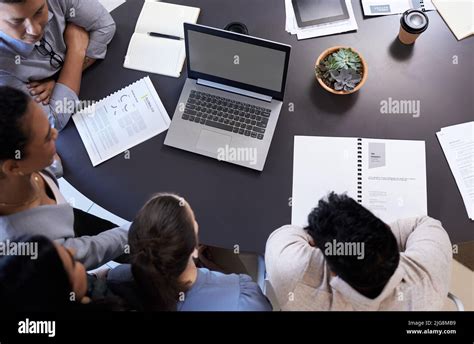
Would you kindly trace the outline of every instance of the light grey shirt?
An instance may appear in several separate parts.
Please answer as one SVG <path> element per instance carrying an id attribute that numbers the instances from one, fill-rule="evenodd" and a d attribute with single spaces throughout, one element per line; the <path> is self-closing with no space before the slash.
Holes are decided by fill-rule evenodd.
<path id="1" fill-rule="evenodd" d="M 47 0 L 49 11 L 48 23 L 45 28 L 44 39 L 51 45 L 53 50 L 64 59 L 67 49 L 64 37 L 64 33 L 68 23 L 73 23 L 82 27 L 89 32 L 90 40 L 86 55 L 94 59 L 102 59 L 106 56 L 107 46 L 114 36 L 116 27 L 112 18 L 105 8 L 96 0 Z M 0 85 L 14 87 L 30 94 L 26 86 L 29 82 L 42 80 L 54 76 L 61 69 L 51 66 L 49 57 L 41 55 L 34 45 L 12 38 L 0 31 Z M 78 96 L 69 88 L 63 84 L 57 83 L 53 91 L 49 105 L 43 107 L 53 125 L 59 130 L 63 129 L 74 112 L 69 104 L 75 104 L 78 100 Z"/>
<path id="2" fill-rule="evenodd" d="M 272 233 L 267 242 L 265 257 L 268 279 L 282 310 L 321 311 L 334 310 L 345 311 L 356 310 L 367 311 L 388 310 L 392 311 L 405 310 L 423 311 L 428 310 L 441 310 L 446 299 L 450 283 L 452 256 L 451 242 L 440 222 L 429 217 L 400 220 L 390 226 L 398 242 L 400 253 L 400 261 L 396 270 L 379 296 L 374 299 L 365 297 L 340 278 L 332 275 L 321 250 L 309 245 L 310 236 L 303 228 L 292 226 L 285 226 Z"/>
<path id="3" fill-rule="evenodd" d="M 75 257 L 85 265 L 86 269 L 90 270 L 102 265 L 124 253 L 128 240 L 128 234 L 129 224 L 106 231 L 94 236 L 89 236 L 75 237 L 74 228 L 74 219 L 73 208 L 66 201 L 59 190 L 56 179 L 50 170 L 45 170 L 41 175 L 54 194 L 57 204 L 40 206 L 7 216 L 0 216 L 0 241 L 11 240 L 24 235 L 43 235 L 67 247 L 75 248 L 76 253 Z"/>

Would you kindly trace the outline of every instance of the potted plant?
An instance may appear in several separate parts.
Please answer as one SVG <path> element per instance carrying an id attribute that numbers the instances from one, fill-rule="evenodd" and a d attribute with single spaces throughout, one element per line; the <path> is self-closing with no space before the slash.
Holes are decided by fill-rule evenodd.
<path id="1" fill-rule="evenodd" d="M 333 94 L 342 95 L 354 93 L 360 89 L 366 81 L 368 73 L 368 68 L 366 63 L 362 56 L 354 48 L 338 46 L 325 50 L 317 59 L 315 68 L 316 72 L 316 77 L 320 85 L 325 89 Z"/>

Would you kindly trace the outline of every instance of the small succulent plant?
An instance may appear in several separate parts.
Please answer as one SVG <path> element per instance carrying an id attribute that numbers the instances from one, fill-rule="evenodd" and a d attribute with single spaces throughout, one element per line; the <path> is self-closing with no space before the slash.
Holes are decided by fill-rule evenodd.
<path id="1" fill-rule="evenodd" d="M 322 79 L 325 84 L 338 91 L 343 90 L 347 92 L 352 90 L 362 81 L 363 67 L 360 56 L 350 48 L 342 48 L 324 58 L 316 68 L 317 76 Z"/>
<path id="2" fill-rule="evenodd" d="M 334 86 L 334 90 L 339 91 L 343 90 L 347 92 L 353 91 L 355 87 L 359 84 L 362 78 L 360 74 L 356 70 L 352 69 L 343 69 L 339 71 L 330 71 L 331 76 L 335 81 Z"/>

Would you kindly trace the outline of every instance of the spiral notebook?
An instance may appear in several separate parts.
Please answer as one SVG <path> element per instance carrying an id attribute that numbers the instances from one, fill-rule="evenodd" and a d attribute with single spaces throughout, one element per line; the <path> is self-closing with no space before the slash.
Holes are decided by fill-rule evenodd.
<path id="1" fill-rule="evenodd" d="M 292 204 L 292 225 L 307 226 L 307 217 L 313 208 L 317 206 L 319 199 L 325 197 L 329 192 L 346 193 L 355 200 L 370 210 L 388 224 L 400 218 L 422 216 L 427 214 L 426 168 L 425 147 L 425 141 L 386 140 L 381 139 L 295 136 L 294 152 L 293 189 Z"/>
<path id="2" fill-rule="evenodd" d="M 78 112 L 73 116 L 73 120 L 93 165 L 96 166 L 113 157 L 124 152 L 141 143 L 167 130 L 170 125 L 170 118 L 164 106 L 149 77 L 146 77 L 120 90 L 92 105 Z M 127 159 L 127 154 L 123 157 Z"/>

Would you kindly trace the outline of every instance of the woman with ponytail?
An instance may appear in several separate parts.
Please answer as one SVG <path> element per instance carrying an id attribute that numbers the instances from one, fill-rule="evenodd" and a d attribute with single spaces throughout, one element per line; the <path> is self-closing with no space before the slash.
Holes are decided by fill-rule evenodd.
<path id="1" fill-rule="evenodd" d="M 117 287 L 119 281 L 133 280 L 133 292 L 120 292 L 120 287 L 111 289 L 132 303 L 138 303 L 138 309 L 154 311 L 271 311 L 271 306 L 257 284 L 247 275 L 225 274 L 196 267 L 194 259 L 198 257 L 198 233 L 199 227 L 191 207 L 184 199 L 172 194 L 159 194 L 154 197 L 140 210 L 129 231 L 129 241 L 132 257 L 132 266 L 123 265 L 109 272 L 109 279 Z"/>

